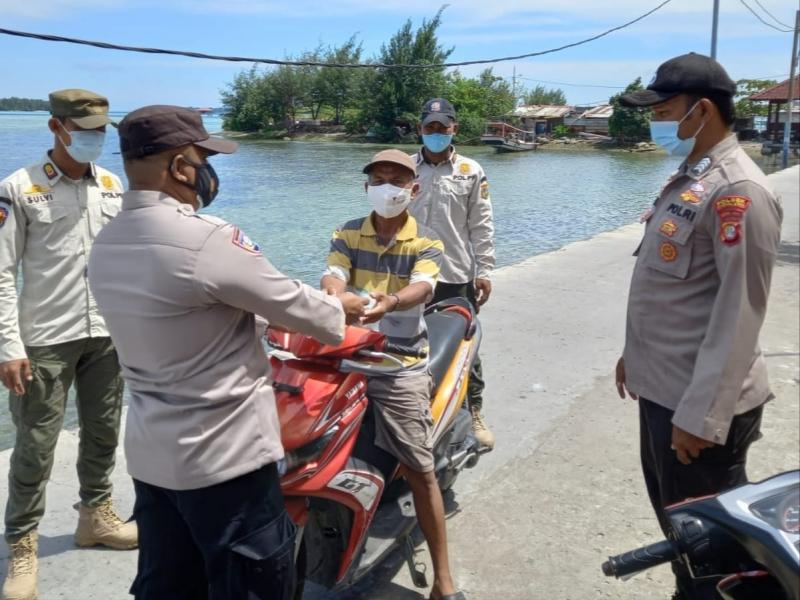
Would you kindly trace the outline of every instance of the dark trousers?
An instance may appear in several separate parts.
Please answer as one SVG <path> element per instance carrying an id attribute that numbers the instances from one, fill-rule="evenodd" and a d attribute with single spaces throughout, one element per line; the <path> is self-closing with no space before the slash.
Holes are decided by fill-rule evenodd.
<path id="1" fill-rule="evenodd" d="M 139 529 L 139 551 L 138 572 L 130 592 L 138 600 L 288 600 L 292 598 L 295 581 L 294 558 L 295 527 L 285 510 L 276 465 L 271 464 L 256 471 L 210 487 L 183 491 L 169 490 L 134 480 L 136 499 L 134 514 Z"/>
<path id="2" fill-rule="evenodd" d="M 463 284 L 459 284 L 437 283 L 435 290 L 434 295 L 429 305 L 437 303 L 443 300 L 460 297 L 468 300 L 477 311 L 478 309 L 474 284 L 470 282 Z M 468 385 L 468 401 L 470 407 L 476 407 L 481 410 L 483 402 L 483 391 L 485 386 L 482 374 L 482 368 L 479 354 L 476 356 L 470 374 Z"/>
<path id="3" fill-rule="evenodd" d="M 668 536 L 671 526 L 664 508 L 687 498 L 719 493 L 748 482 L 745 471 L 747 451 L 751 443 L 759 438 L 763 406 L 734 417 L 726 444 L 702 450 L 699 456 L 688 465 L 684 465 L 678 461 L 675 451 L 671 450 L 672 420 L 674 412 L 653 402 L 640 397 L 640 445 L 642 469 L 650 500 L 664 534 Z M 719 597 L 715 590 L 716 582 L 694 583 L 682 563 L 676 561 L 673 565 L 678 589 L 686 599 L 715 599 Z"/>

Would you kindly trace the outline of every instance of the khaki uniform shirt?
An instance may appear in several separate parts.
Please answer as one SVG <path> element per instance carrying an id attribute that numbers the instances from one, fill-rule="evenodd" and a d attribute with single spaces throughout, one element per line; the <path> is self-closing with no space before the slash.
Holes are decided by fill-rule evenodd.
<path id="1" fill-rule="evenodd" d="M 624 357 L 628 387 L 632 392 L 674 411 L 673 425 L 717 444 L 725 443 L 733 417 L 763 404 L 770 396 L 765 362 L 757 341 L 765 315 L 770 282 L 780 239 L 782 208 L 769 186 L 767 178 L 739 146 L 733 134 L 714 147 L 697 165 L 683 165 L 668 181 L 655 202 L 639 249 L 630 289 Z"/>
<path id="2" fill-rule="evenodd" d="M 179 490 L 207 487 L 255 470 L 282 457 L 280 429 L 261 336 L 257 334 L 255 315 L 331 344 L 341 343 L 344 333 L 344 314 L 339 300 L 281 274 L 263 257 L 258 246 L 237 228 L 217 218 L 195 213 L 191 207 L 159 192 L 133 191 L 124 194 L 122 211 L 98 237 L 89 262 L 89 281 L 116 347 L 130 396 L 125 444 L 129 472 L 134 479 L 165 488 Z"/>
<path id="3" fill-rule="evenodd" d="M 27 357 L 25 346 L 47 346 L 90 337 L 101 337 L 109 335 L 86 280 L 86 266 L 93 241 L 99 232 L 120 210 L 122 186 L 117 176 L 96 165 L 91 165 L 89 175 L 78 181 L 69 180 L 46 156 L 41 162 L 19 170 L 0 182 L 0 362 Z M 22 267 L 22 288 L 18 295 L 17 284 L 19 263 Z"/>
<path id="4" fill-rule="evenodd" d="M 416 199 L 411 202 L 408 210 L 420 224 L 433 230 L 445 246 L 439 281 L 450 284 L 462 284 L 471 282 L 476 278 L 489 278 L 495 264 L 493 213 L 487 178 L 481 166 L 474 160 L 464 157 L 453 150 L 450 159 L 435 166 L 424 159 L 422 150 L 411 157 L 416 161 L 421 189 Z"/>

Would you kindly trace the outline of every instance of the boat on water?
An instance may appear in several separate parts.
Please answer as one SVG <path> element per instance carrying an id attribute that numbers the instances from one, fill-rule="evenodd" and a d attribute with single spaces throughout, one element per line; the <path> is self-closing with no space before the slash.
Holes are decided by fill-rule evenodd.
<path id="1" fill-rule="evenodd" d="M 535 131 L 530 131 L 518 128 L 504 122 L 489 122 L 486 125 L 484 134 L 480 138 L 483 144 L 494 147 L 499 152 L 517 152 L 535 150 L 539 144 L 536 140 L 536 135 Z"/>

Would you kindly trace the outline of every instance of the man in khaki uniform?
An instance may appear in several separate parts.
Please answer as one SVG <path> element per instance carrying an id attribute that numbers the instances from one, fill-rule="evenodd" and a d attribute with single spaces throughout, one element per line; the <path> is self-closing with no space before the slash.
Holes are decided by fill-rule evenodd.
<path id="1" fill-rule="evenodd" d="M 119 212 L 122 187 L 117 177 L 94 163 L 102 150 L 106 125 L 110 123 L 107 99 L 92 92 L 72 89 L 50 93 L 51 117 L 48 124 L 55 137 L 54 147 L 39 162 L 19 170 L 0 182 L 0 379 L 10 391 L 10 409 L 17 430 L 14 450 L 10 461 L 9 492 L 5 515 L 5 537 L 12 552 L 4 588 L 5 599 L 36 598 L 37 548 L 37 527 L 45 509 L 45 487 L 51 471 L 69 389 L 75 383 L 80 427 L 80 442 L 77 468 L 80 485 L 79 523 L 74 539 L 81 547 L 101 544 L 120 549 L 136 548 L 136 524 L 123 522 L 112 509 L 110 476 L 114 467 L 123 389 L 117 357 L 84 275 L 90 250 L 97 233 Z M 19 294 L 16 286 L 20 264 L 23 282 Z"/>
<path id="2" fill-rule="evenodd" d="M 671 529 L 663 507 L 688 498 L 717 493 L 746 482 L 745 463 L 748 446 L 759 437 L 763 405 L 771 398 L 764 359 L 757 339 L 765 316 L 771 276 L 779 244 L 782 210 L 765 176 L 740 147 L 730 128 L 734 119 L 732 98 L 737 87 L 716 60 L 692 53 L 663 63 L 647 89 L 622 97 L 627 106 L 652 106 L 651 137 L 674 155 L 687 156 L 675 174 L 666 182 L 649 215 L 630 287 L 625 350 L 617 366 L 617 387 L 621 397 L 627 392 L 639 401 L 642 467 L 650 498 L 665 534 Z M 715 583 L 695 584 L 676 562 L 677 598 L 716 598 Z"/>
<path id="3" fill-rule="evenodd" d="M 445 246 L 439 279 L 431 303 L 455 297 L 466 298 L 478 311 L 488 300 L 492 290 L 491 275 L 495 262 L 493 213 L 487 177 L 479 163 L 456 152 L 451 142 L 458 129 L 455 108 L 446 99 L 436 98 L 424 103 L 419 130 L 423 140 L 422 150 L 412 156 L 416 164 L 420 189 L 419 196 L 408 209 L 418 222 L 434 231 Z M 480 357 L 477 355 L 469 376 L 468 402 L 473 422 L 473 431 L 477 441 L 488 448 L 494 447 L 495 439 L 483 419 L 482 413 L 484 384 Z"/>
<path id="4" fill-rule="evenodd" d="M 280 274 L 238 227 L 195 211 L 210 204 L 219 191 L 219 179 L 207 159 L 211 154 L 234 152 L 236 143 L 208 136 L 197 112 L 173 106 L 149 106 L 130 113 L 119 125 L 120 145 L 131 190 L 123 195 L 122 211 L 98 237 L 89 262 L 89 280 L 118 352 L 130 395 L 125 444 L 128 468 L 134 481 L 140 540 L 138 574 L 130 592 L 139 600 L 250 599 L 284 600 L 293 597 L 295 529 L 284 508 L 276 462 L 283 457 L 278 417 L 268 374 L 268 362 L 257 330 L 256 315 L 335 345 L 344 338 L 345 312 L 352 320 L 361 317 L 366 301 L 350 293 L 332 297 Z"/>

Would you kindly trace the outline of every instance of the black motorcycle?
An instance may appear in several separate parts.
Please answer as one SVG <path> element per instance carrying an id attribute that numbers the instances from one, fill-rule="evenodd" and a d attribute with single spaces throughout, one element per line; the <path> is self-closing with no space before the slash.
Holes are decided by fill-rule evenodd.
<path id="1" fill-rule="evenodd" d="M 675 560 L 682 561 L 694 579 L 716 580 L 718 593 L 726 600 L 800 600 L 800 471 L 790 471 L 757 483 L 747 484 L 718 495 L 688 500 L 666 509 L 674 530 L 669 539 L 610 558 L 601 566 L 605 575 L 624 579 L 651 567 Z"/>

